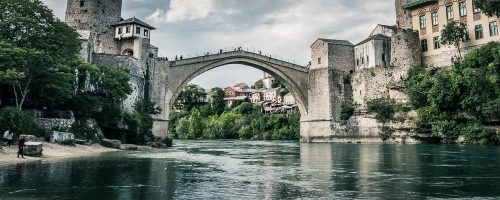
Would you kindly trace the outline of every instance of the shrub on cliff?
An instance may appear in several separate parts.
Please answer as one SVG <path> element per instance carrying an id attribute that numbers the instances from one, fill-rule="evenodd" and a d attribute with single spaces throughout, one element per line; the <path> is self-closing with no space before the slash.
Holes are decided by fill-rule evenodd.
<path id="1" fill-rule="evenodd" d="M 5 107 L 0 110 L 0 126 L 6 130 L 0 130 L 2 133 L 8 129 L 16 134 L 14 134 L 15 139 L 22 134 L 30 135 L 34 135 L 38 137 L 42 137 L 44 135 L 44 131 L 36 127 L 36 126 L 30 117 L 18 108 L 12 107 Z"/>

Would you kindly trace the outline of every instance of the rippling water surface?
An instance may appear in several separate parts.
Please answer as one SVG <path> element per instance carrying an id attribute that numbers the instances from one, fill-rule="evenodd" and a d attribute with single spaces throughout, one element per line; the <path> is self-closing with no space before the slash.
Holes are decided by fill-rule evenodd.
<path id="1" fill-rule="evenodd" d="M 175 147 L 155 152 L 115 152 L 93 157 L 70 159 L 53 162 L 38 162 L 0 166 L 0 199 L 207 199 L 426 199 L 457 198 L 500 199 L 500 147 L 487 146 L 431 145 L 346 144 L 315 144 L 292 142 L 264 141 L 214 140 L 216 141 L 175 141 Z"/>

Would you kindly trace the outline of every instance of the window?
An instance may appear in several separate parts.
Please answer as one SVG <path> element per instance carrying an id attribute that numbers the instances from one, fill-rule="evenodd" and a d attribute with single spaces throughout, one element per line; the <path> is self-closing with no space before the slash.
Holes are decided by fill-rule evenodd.
<path id="1" fill-rule="evenodd" d="M 423 28 L 421 29 L 426 28 L 426 26 L 425 19 L 426 21 L 425 16 L 420 16 L 420 28 Z"/>
<path id="2" fill-rule="evenodd" d="M 144 29 L 144 36 L 148 36 L 148 30 L 146 29 Z"/>
<path id="3" fill-rule="evenodd" d="M 118 34 L 122 34 L 122 27 L 119 27 L 118 30 Z"/>
<path id="4" fill-rule="evenodd" d="M 136 34 L 140 34 L 140 27 L 136 27 Z"/>
<path id="5" fill-rule="evenodd" d="M 439 49 L 440 47 L 440 45 L 439 36 L 435 36 L 437 37 L 434 37 L 434 49 Z"/>
<path id="6" fill-rule="evenodd" d="M 498 26 L 496 21 L 492 22 L 490 22 L 490 36 L 497 36 L 498 34 Z"/>
<path id="7" fill-rule="evenodd" d="M 482 39 L 484 37 L 483 32 L 482 25 L 476 25 L 475 28 L 475 32 L 476 40 L 478 39 Z"/>
<path id="8" fill-rule="evenodd" d="M 479 8 L 478 9 L 474 3 L 473 6 L 473 12 L 476 13 L 481 11 Z"/>
<path id="9" fill-rule="evenodd" d="M 356 66 L 359 66 L 359 59 L 356 59 Z"/>
<path id="10" fill-rule="evenodd" d="M 427 40 L 428 39 L 425 39 L 421 41 L 422 47 L 422 52 L 427 52 L 428 51 Z"/>
<path id="11" fill-rule="evenodd" d="M 318 64 L 321 64 L 321 58 L 318 58 Z"/>
<path id="12" fill-rule="evenodd" d="M 80 7 L 84 7 L 85 6 L 85 2 L 84 1 L 80 1 Z"/>
<path id="13" fill-rule="evenodd" d="M 361 58 L 361 63 L 364 64 L 364 58 Z"/>
<path id="14" fill-rule="evenodd" d="M 126 26 L 126 33 L 130 33 L 130 29 L 131 27 L 130 26 Z"/>
<path id="15" fill-rule="evenodd" d="M 447 18 L 448 20 L 452 20 L 453 18 L 453 7 L 451 6 L 447 6 L 446 8 Z"/>
<path id="16" fill-rule="evenodd" d="M 432 18 L 432 24 L 433 26 L 438 25 L 438 14 L 439 13 L 435 12 L 431 14 Z"/>
<path id="17" fill-rule="evenodd" d="M 385 62 L 385 55 L 386 54 L 382 53 L 382 62 Z"/>
<path id="18" fill-rule="evenodd" d="M 459 3 L 459 8 L 460 16 L 465 16 L 467 15 L 466 6 L 466 2 L 463 2 Z"/>
<path id="19" fill-rule="evenodd" d="M 369 63 L 369 56 L 367 56 L 366 59 L 367 63 Z"/>
<path id="20" fill-rule="evenodd" d="M 469 31 L 466 27 L 463 31 L 464 31 L 464 36 L 463 41 L 466 42 L 470 41 Z"/>

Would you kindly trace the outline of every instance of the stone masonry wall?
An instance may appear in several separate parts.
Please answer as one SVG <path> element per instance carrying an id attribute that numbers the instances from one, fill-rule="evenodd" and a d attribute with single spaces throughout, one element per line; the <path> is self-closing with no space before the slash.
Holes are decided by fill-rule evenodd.
<path id="1" fill-rule="evenodd" d="M 144 95 L 144 77 L 145 71 L 141 68 L 139 64 L 139 60 L 133 58 L 129 56 L 123 56 L 104 54 L 93 54 L 94 59 L 93 62 L 96 66 L 100 67 L 105 66 L 109 66 L 121 68 L 128 69 L 130 74 L 130 82 L 132 86 L 133 92 L 129 95 L 125 101 L 123 101 L 122 107 L 129 112 L 133 112 L 133 106 L 137 100 L 142 99 Z"/>
<path id="2" fill-rule="evenodd" d="M 422 62 L 421 55 L 422 49 L 421 51 L 421 46 L 418 33 L 417 31 L 401 29 L 397 29 L 391 38 L 391 47 L 392 51 L 391 56 L 391 65 L 395 67 L 400 69 L 405 74 L 395 74 L 397 75 L 405 77 L 408 69 L 416 66 L 420 66 Z"/>
<path id="3" fill-rule="evenodd" d="M 410 11 L 406 11 L 401 8 L 404 5 L 415 1 L 417 0 L 397 0 L 395 1 L 396 15 L 396 23 L 399 27 L 397 28 L 408 29 L 412 29 L 412 22 L 411 13 Z"/>
<path id="4" fill-rule="evenodd" d="M 80 0 L 68 0 L 65 20 L 68 25 L 75 28 L 77 30 L 87 30 L 91 31 L 94 41 L 93 49 L 97 52 L 101 53 L 116 54 L 120 54 L 117 42 L 114 39 L 114 28 L 110 26 L 120 21 L 121 17 L 122 0 L 85 0 L 82 7 Z"/>
<path id="5" fill-rule="evenodd" d="M 422 57 L 422 65 L 426 67 L 436 67 L 441 68 L 446 67 L 450 67 L 454 64 L 451 62 L 459 58 L 459 52 L 455 49 L 453 47 L 453 49 L 445 51 L 444 51 L 440 54 L 429 56 Z M 470 52 L 475 49 L 483 46 L 485 45 L 475 45 L 477 46 L 472 46 L 461 48 L 461 52 L 460 52 L 462 56 L 463 57 Z"/>

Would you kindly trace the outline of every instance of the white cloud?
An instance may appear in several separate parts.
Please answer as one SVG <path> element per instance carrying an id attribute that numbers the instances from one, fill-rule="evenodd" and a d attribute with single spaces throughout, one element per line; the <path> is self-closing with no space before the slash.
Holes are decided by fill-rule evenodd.
<path id="1" fill-rule="evenodd" d="M 239 9 L 229 8 L 227 9 L 220 5 L 226 4 L 226 1 L 220 0 L 171 0 L 169 6 L 169 10 L 165 11 L 161 9 L 156 9 L 156 11 L 145 18 L 155 22 L 164 22 L 169 23 L 182 21 L 186 20 L 190 20 L 203 19 L 209 17 L 210 14 L 223 13 L 227 15 L 231 15 L 239 13 L 240 11 Z"/>

